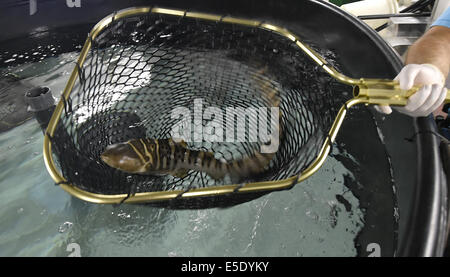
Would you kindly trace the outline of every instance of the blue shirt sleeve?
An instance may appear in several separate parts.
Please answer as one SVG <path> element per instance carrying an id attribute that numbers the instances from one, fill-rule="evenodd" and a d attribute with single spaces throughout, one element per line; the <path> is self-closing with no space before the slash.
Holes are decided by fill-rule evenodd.
<path id="1" fill-rule="evenodd" d="M 450 28 L 450 8 L 447 8 L 445 12 L 430 26 L 444 26 Z"/>

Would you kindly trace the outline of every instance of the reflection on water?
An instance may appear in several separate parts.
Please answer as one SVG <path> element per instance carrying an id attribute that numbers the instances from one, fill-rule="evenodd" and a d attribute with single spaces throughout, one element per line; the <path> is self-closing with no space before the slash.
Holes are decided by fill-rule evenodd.
<path id="1" fill-rule="evenodd" d="M 92 204 L 73 198 L 53 183 L 45 168 L 42 155 L 43 136 L 36 121 L 32 120 L 0 135 L 0 256 L 68 256 L 67 244 L 78 243 L 82 256 L 352 256 L 356 255 L 354 239 L 363 226 L 363 214 L 359 207 L 359 202 L 344 184 L 344 179 L 353 178 L 351 173 L 337 160 L 330 156 L 321 170 L 311 178 L 288 191 L 274 192 L 252 201 L 234 207 L 222 209 L 188 210 L 172 210 L 141 205 L 122 205 L 118 206 Z M 36 85 L 46 84 L 56 94 L 60 93 L 72 68 L 75 53 L 68 53 L 57 58 L 45 59 L 46 63 L 24 65 L 10 70 Z"/>

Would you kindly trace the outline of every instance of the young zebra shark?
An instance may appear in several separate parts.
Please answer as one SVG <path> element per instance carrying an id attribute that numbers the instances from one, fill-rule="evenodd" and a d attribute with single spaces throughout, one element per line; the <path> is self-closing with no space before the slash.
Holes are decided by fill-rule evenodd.
<path id="1" fill-rule="evenodd" d="M 221 179 L 227 174 L 233 178 L 240 178 L 259 174 L 266 170 L 270 162 L 276 154 L 276 150 L 271 153 L 261 153 L 257 151 L 242 159 L 227 161 L 215 158 L 213 153 L 199 150 L 194 150 L 188 149 L 187 145 L 184 141 L 176 142 L 172 138 L 164 139 L 158 139 L 143 138 L 139 139 L 132 139 L 128 141 L 107 146 L 106 150 L 101 154 L 101 158 L 107 165 L 125 172 L 134 174 L 155 175 L 164 175 L 169 174 L 176 177 L 184 177 L 190 169 L 192 170 L 204 172 L 216 180 Z M 275 107 L 279 107 L 279 92 L 269 80 L 267 77 L 256 79 L 256 84 L 259 90 L 263 92 L 269 102 Z M 276 131 L 272 130 L 271 141 L 276 133 L 276 140 L 281 140 L 282 131 L 281 124 L 281 111 L 279 111 L 279 121 L 276 125 Z M 268 68 L 265 68 L 254 75 L 259 76 Z"/>
<path id="2" fill-rule="evenodd" d="M 178 177 L 184 177 L 189 170 L 194 170 L 204 172 L 216 180 L 223 178 L 226 174 L 230 174 L 230 176 L 239 178 L 260 173 L 265 170 L 275 153 L 260 153 L 256 151 L 251 156 L 241 159 L 228 162 L 215 158 L 213 153 L 204 151 L 192 150 L 188 149 L 185 141 L 176 142 L 172 139 L 153 139 L 146 138 L 142 139 L 133 139 L 126 142 L 109 145 L 101 155 L 101 159 L 107 164 L 112 167 L 128 173 L 150 175 L 161 175 L 168 174 Z"/>

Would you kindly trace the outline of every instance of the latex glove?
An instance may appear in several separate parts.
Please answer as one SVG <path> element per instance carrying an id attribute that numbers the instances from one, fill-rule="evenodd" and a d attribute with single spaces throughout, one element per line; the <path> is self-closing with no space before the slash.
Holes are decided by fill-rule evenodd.
<path id="1" fill-rule="evenodd" d="M 446 96 L 446 90 L 443 86 L 445 81 L 445 78 L 440 70 L 436 67 L 430 64 L 407 64 L 395 78 L 398 82 L 399 80 L 400 88 L 406 90 L 410 89 L 415 85 L 421 85 L 422 87 L 408 99 L 407 104 L 403 107 L 395 107 L 395 109 L 402 113 L 415 117 L 424 116 L 428 115 L 438 108 L 443 102 Z M 389 114 L 393 111 L 389 106 L 375 106 L 376 110 L 382 113 Z"/>

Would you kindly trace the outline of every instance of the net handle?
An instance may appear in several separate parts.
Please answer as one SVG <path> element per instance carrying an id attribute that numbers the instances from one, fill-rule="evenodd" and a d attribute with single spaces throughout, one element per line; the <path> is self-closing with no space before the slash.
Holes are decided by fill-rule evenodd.
<path id="1" fill-rule="evenodd" d="M 375 79 L 360 79 L 360 83 L 354 86 L 353 93 L 353 97 L 363 99 L 365 103 L 369 104 L 380 105 L 394 105 L 403 106 L 407 104 L 408 98 L 421 89 L 421 86 L 415 86 L 408 90 L 404 90 L 400 88 L 399 82 L 395 80 Z M 446 97 L 444 101 L 446 103 L 450 103 L 450 94 L 447 88 Z"/>

